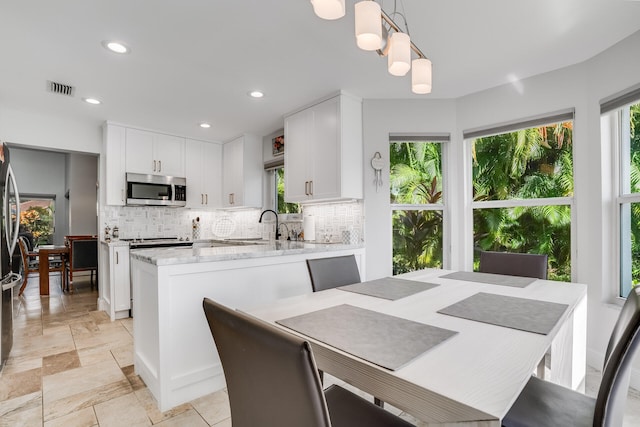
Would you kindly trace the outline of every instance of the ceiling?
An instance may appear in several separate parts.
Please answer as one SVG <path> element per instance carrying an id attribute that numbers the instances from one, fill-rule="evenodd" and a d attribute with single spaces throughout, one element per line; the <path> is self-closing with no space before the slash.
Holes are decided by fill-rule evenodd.
<path id="1" fill-rule="evenodd" d="M 358 49 L 354 41 L 353 0 L 347 0 L 347 15 L 338 21 L 325 21 L 315 16 L 308 0 L 183 0 L 0 0 L 0 104 L 20 110 L 26 109 L 93 122 L 98 126 L 106 120 L 199 139 L 225 141 L 244 132 L 265 135 L 283 127 L 283 114 L 340 89 L 368 99 L 429 99 L 454 98 L 584 61 L 640 29 L 640 0 L 398 0 L 398 9 L 405 12 L 413 42 L 433 61 L 433 92 L 428 95 L 414 95 L 410 89 L 410 76 L 393 77 L 386 70 L 386 59 Z M 74 98 L 51 93 L 46 90 L 47 79 L 75 86 Z M 103 40 L 118 40 L 130 46 L 132 52 L 119 56 L 101 47 Z M 260 88 L 266 97 L 252 100 L 246 92 Z M 103 104 L 95 106 L 81 102 L 84 97 L 98 97 Z M 384 11 L 392 13 L 394 1 L 382 1 Z M 211 122 L 211 129 L 200 129 L 199 122 Z"/>

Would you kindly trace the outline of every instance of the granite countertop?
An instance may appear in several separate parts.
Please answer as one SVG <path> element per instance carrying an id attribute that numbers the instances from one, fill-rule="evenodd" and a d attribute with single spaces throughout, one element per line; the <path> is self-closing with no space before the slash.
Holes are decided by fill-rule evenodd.
<path id="1" fill-rule="evenodd" d="M 281 241 L 276 242 L 242 245 L 231 244 L 227 246 L 188 248 L 181 247 L 167 248 L 132 249 L 129 254 L 132 258 L 158 266 L 232 260 L 301 254 L 308 253 L 360 249 L 365 247 L 361 244 L 352 245 L 337 243 L 312 243 L 300 241 Z"/>

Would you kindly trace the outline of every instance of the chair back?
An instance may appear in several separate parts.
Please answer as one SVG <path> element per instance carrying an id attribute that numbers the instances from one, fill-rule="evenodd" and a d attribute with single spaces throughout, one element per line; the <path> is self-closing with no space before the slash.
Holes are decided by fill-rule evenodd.
<path id="1" fill-rule="evenodd" d="M 546 279 L 547 275 L 548 256 L 545 254 L 537 254 L 515 253 L 503 252 L 481 251 L 480 255 L 479 272 L 488 273 Z"/>
<path id="2" fill-rule="evenodd" d="M 26 238 L 22 237 L 18 237 L 18 245 L 20 250 L 21 262 L 22 264 L 21 271 L 26 271 L 29 267 L 28 251 L 27 247 Z"/>
<path id="3" fill-rule="evenodd" d="M 606 352 L 602 380 L 596 400 L 593 426 L 621 426 L 624 414 L 624 407 L 627 399 L 631 370 L 631 364 L 640 347 L 640 288 L 636 287 L 629 293 L 615 325 Z"/>
<path id="4" fill-rule="evenodd" d="M 70 269 L 75 270 L 94 270 L 98 268 L 98 242 L 96 238 L 89 238 L 85 239 L 74 239 L 69 241 L 70 245 L 69 251 L 70 265 Z"/>
<path id="5" fill-rule="evenodd" d="M 310 276 L 312 287 L 314 292 L 357 283 L 361 281 L 357 263 L 354 255 L 325 258 L 311 259 L 306 260 Z"/>
<path id="6" fill-rule="evenodd" d="M 203 303 L 204 311 L 221 360 L 226 381 L 234 427 L 251 427 L 260 426 L 271 427 L 294 426 L 327 427 L 331 425 L 325 399 L 309 342 L 245 314 L 230 309 L 205 297 Z"/>

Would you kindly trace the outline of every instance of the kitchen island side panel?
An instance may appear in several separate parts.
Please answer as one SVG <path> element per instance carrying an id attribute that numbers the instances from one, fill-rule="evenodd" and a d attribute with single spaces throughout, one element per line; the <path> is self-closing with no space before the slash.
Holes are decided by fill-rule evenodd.
<path id="1" fill-rule="evenodd" d="M 202 307 L 203 298 L 207 297 L 233 308 L 246 309 L 288 297 L 312 292 L 305 259 L 354 254 L 362 269 L 364 261 L 364 249 L 357 250 L 270 257 L 227 261 L 158 266 L 136 259 L 132 259 L 132 276 L 134 292 L 134 313 L 139 312 L 140 316 L 134 315 L 134 346 L 136 371 L 145 382 L 156 399 L 160 410 L 164 411 L 207 394 L 223 389 L 225 385 L 222 367 Z M 152 340 L 157 340 L 158 346 L 154 347 Z"/>

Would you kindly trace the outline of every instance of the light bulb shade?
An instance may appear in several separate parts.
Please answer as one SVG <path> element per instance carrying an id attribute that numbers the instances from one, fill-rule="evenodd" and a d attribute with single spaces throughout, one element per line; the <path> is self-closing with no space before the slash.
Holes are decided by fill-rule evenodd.
<path id="1" fill-rule="evenodd" d="M 390 38 L 390 44 L 388 58 L 388 69 L 389 73 L 395 76 L 405 76 L 411 67 L 411 55 L 410 38 L 407 34 L 399 32 L 393 32 Z"/>
<path id="2" fill-rule="evenodd" d="M 432 85 L 432 64 L 430 60 L 425 58 L 419 58 L 412 61 L 412 91 L 417 94 L 426 94 L 431 93 Z"/>
<path id="3" fill-rule="evenodd" d="M 315 14 L 322 19 L 331 20 L 339 19 L 345 15 L 345 0 L 311 0 L 311 1 Z"/>
<path id="4" fill-rule="evenodd" d="M 375 1 L 366 0 L 355 3 L 355 33 L 358 47 L 364 50 L 369 51 L 377 50 L 381 47 L 382 41 L 381 32 L 382 34 L 381 11 L 381 6 Z"/>

